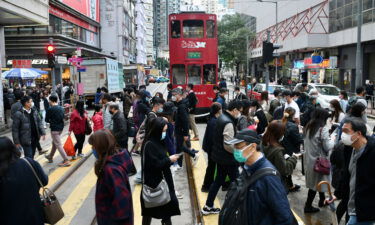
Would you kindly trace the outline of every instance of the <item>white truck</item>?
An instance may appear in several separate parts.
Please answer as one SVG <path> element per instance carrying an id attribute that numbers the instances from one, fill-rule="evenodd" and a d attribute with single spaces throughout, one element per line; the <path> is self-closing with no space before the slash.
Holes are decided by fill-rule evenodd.
<path id="1" fill-rule="evenodd" d="M 112 94 L 119 95 L 125 86 L 123 72 L 123 68 L 122 64 L 115 60 L 107 58 L 98 58 L 94 59 L 84 59 L 81 65 L 85 68 L 85 72 L 80 72 L 81 80 L 82 85 L 83 83 L 83 93 L 88 101 L 88 105 L 92 104 L 95 99 L 95 95 L 98 87 L 106 87 L 111 95 Z"/>

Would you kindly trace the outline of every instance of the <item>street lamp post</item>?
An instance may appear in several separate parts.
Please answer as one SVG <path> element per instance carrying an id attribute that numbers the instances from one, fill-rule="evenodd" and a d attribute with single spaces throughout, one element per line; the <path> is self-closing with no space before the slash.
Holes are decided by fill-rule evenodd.
<path id="1" fill-rule="evenodd" d="M 276 1 L 270 1 L 256 0 L 259 2 L 271 3 L 275 4 L 275 18 L 276 22 L 275 27 L 275 43 L 277 43 L 278 39 L 278 2 Z M 277 81 L 278 77 L 278 57 L 275 57 L 275 81 Z M 277 52 L 277 49 L 276 50 Z"/>
<path id="2" fill-rule="evenodd" d="M 363 13 L 362 12 L 362 6 L 363 0 L 358 0 L 358 4 L 357 31 L 357 40 L 356 59 L 356 73 L 355 84 L 355 88 L 361 86 L 362 86 L 363 79 L 362 76 L 362 53 L 361 38 L 361 34 L 362 18 Z"/>

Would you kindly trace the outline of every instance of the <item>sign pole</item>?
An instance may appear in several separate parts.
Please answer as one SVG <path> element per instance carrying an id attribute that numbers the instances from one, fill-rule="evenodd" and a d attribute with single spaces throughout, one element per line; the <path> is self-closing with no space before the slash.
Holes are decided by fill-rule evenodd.
<path id="1" fill-rule="evenodd" d="M 266 85 L 266 91 L 268 91 L 270 79 L 269 72 L 269 62 L 266 62 L 266 83 L 265 81 Z M 267 34 L 267 42 L 271 41 L 270 40 L 270 32 L 268 29 Z"/>

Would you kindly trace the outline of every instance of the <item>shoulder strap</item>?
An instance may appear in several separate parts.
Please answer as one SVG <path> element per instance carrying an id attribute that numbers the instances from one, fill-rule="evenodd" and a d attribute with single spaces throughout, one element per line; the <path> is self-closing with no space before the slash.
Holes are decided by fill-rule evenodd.
<path id="1" fill-rule="evenodd" d="M 34 168 L 26 158 L 20 158 L 26 162 L 32 171 L 35 177 L 40 185 L 40 186 L 44 188 L 44 186 L 41 181 Z"/>
<path id="2" fill-rule="evenodd" d="M 275 169 L 268 167 L 267 167 L 256 171 L 255 173 L 250 176 L 250 179 L 247 179 L 247 181 L 245 185 L 245 190 L 247 190 L 249 186 L 262 177 L 267 175 L 280 176 L 279 172 Z"/>

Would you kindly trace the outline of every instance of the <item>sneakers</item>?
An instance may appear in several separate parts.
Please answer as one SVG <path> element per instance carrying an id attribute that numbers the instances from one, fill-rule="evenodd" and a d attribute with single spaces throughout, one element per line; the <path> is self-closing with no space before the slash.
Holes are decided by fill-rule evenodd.
<path id="1" fill-rule="evenodd" d="M 38 151 L 39 155 L 42 155 L 48 152 L 48 150 L 42 150 Z"/>
<path id="2" fill-rule="evenodd" d="M 77 158 L 83 158 L 85 155 L 81 153 L 77 155 Z"/>
<path id="3" fill-rule="evenodd" d="M 193 151 L 195 155 L 196 154 L 200 151 L 193 149 L 191 149 L 192 153 Z"/>
<path id="4" fill-rule="evenodd" d="M 52 157 L 48 156 L 50 155 L 45 155 L 45 157 L 48 161 L 48 163 L 53 163 L 53 161 Z"/>
<path id="5" fill-rule="evenodd" d="M 219 214 L 220 212 L 220 208 L 209 207 L 205 205 L 202 210 L 202 214 L 205 215 L 215 214 Z"/>
<path id="6" fill-rule="evenodd" d="M 66 160 L 61 163 L 57 165 L 60 167 L 69 167 L 71 165 L 69 161 L 70 160 Z"/>
<path id="7" fill-rule="evenodd" d="M 190 140 L 192 141 L 199 141 L 199 138 L 197 137 L 195 137 Z"/>
<path id="8" fill-rule="evenodd" d="M 290 187 L 289 192 L 296 192 L 300 190 L 301 186 L 296 184 L 291 188 Z"/>
<path id="9" fill-rule="evenodd" d="M 316 213 L 320 211 L 319 209 L 312 206 L 305 206 L 304 209 L 304 213 Z"/>
<path id="10" fill-rule="evenodd" d="M 76 158 L 75 154 L 74 156 L 72 156 L 71 160 L 75 160 Z"/>
<path id="11" fill-rule="evenodd" d="M 206 193 L 208 193 L 210 189 L 211 188 L 209 188 L 202 186 L 201 188 L 201 192 Z"/>
<path id="12" fill-rule="evenodd" d="M 183 199 L 183 195 L 176 190 L 175 193 L 177 198 L 179 199 Z"/>
<path id="13" fill-rule="evenodd" d="M 140 156 L 140 151 L 135 151 L 131 153 L 133 157 L 134 156 Z"/>

